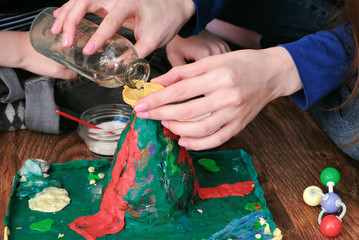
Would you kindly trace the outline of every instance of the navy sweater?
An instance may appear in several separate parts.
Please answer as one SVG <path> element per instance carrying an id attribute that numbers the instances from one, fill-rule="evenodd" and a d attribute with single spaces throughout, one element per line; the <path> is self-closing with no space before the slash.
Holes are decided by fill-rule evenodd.
<path id="1" fill-rule="evenodd" d="M 355 48 L 351 26 L 340 26 L 328 31 L 321 31 L 314 34 L 310 34 L 297 41 L 280 45 L 286 49 L 292 57 L 296 65 L 304 88 L 291 96 L 301 108 L 306 109 L 314 103 L 325 96 L 329 93 L 343 84 L 345 76 L 354 57 Z M 205 27 L 207 23 L 214 19 L 221 9 L 226 1 L 224 0 L 193 0 L 196 7 L 196 14 L 180 31 L 181 36 L 186 37 L 197 34 Z"/>

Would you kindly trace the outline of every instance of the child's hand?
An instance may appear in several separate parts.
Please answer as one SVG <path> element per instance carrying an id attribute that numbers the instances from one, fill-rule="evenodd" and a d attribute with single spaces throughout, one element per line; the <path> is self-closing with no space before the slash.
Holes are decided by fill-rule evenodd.
<path id="1" fill-rule="evenodd" d="M 36 74 L 50 77 L 55 78 L 66 79 L 70 79 L 76 77 L 77 73 L 54 61 L 46 57 L 35 51 L 30 42 L 29 37 L 29 32 L 17 32 L 22 40 L 22 44 L 17 46 L 21 46 L 21 60 L 18 67 Z"/>
<path id="2" fill-rule="evenodd" d="M 197 61 L 205 57 L 225 53 L 231 51 L 227 43 L 206 30 L 204 30 L 197 35 L 187 38 L 182 38 L 177 35 L 172 41 L 168 43 L 167 48 L 166 46 L 167 57 L 172 66 L 176 66 L 183 65 L 190 61 Z"/>
<path id="3" fill-rule="evenodd" d="M 36 74 L 50 77 L 54 78 L 69 79 L 76 77 L 77 73 L 50 59 L 46 57 L 35 51 L 30 42 L 29 32 L 4 31 L 0 31 L 0 49 L 1 55 L 0 62 L 0 66 L 12 68 L 20 68 L 31 72 Z"/>

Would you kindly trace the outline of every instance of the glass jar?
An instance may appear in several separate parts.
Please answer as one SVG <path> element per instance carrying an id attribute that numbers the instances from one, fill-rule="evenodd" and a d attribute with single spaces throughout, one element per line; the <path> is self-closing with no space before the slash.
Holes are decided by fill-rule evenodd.
<path id="1" fill-rule="evenodd" d="M 129 105 L 123 104 L 104 104 L 89 109 L 85 111 L 81 114 L 80 119 L 84 121 L 100 127 L 101 129 L 92 128 L 86 125 L 79 124 L 77 130 L 79 135 L 82 137 L 90 151 L 96 155 L 103 157 L 110 157 L 112 158 L 116 150 L 118 141 L 124 128 L 125 128 L 133 110 Z"/>
<path id="2" fill-rule="evenodd" d="M 55 20 L 53 13 L 56 8 L 47 8 L 38 15 L 32 23 L 30 30 L 30 41 L 35 50 L 47 57 L 54 60 L 70 69 L 102 86 L 110 88 L 114 88 L 126 85 L 132 88 L 136 87 L 134 80 L 142 80 L 147 81 L 149 76 L 150 70 L 148 62 L 144 59 L 138 58 L 138 55 L 133 45 L 128 39 L 116 34 L 109 40 L 93 55 L 86 55 L 82 52 L 84 47 L 90 38 L 98 28 L 98 25 L 85 19 L 81 21 L 77 28 L 76 34 L 73 45 L 67 49 L 62 46 L 62 34 L 54 35 L 51 32 L 51 28 Z"/>

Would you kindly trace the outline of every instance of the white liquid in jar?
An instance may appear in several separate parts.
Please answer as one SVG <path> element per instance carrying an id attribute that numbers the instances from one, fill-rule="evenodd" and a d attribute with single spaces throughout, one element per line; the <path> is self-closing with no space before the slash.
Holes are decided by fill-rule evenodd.
<path id="1" fill-rule="evenodd" d="M 111 121 L 107 122 L 104 122 L 96 125 L 103 130 L 93 128 L 89 129 L 89 133 L 90 137 L 97 140 L 88 140 L 87 145 L 90 151 L 96 154 L 104 156 L 113 156 L 115 152 L 119 138 L 120 138 L 121 134 L 127 123 L 120 121 Z M 115 136 L 105 131 L 110 131 L 116 134 Z"/>

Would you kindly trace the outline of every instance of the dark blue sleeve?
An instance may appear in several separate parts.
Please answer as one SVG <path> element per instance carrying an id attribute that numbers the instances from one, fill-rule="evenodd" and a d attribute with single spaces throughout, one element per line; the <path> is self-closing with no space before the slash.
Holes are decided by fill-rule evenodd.
<path id="1" fill-rule="evenodd" d="M 179 34 L 182 37 L 188 37 L 194 35 L 196 35 L 205 28 L 208 23 L 216 17 L 219 12 L 222 8 L 224 4 L 227 0 L 193 0 L 194 4 L 195 4 L 196 12 L 194 16 L 186 23 L 180 31 Z"/>
<path id="2" fill-rule="evenodd" d="M 321 31 L 315 34 L 308 35 L 297 41 L 291 43 L 280 45 L 286 49 L 290 54 L 294 61 L 298 70 L 302 83 L 303 89 L 291 96 L 294 100 L 301 108 L 306 109 L 336 88 L 343 84 L 345 76 L 354 57 L 355 49 L 352 30 L 351 26 L 340 26 L 328 31 Z"/>

